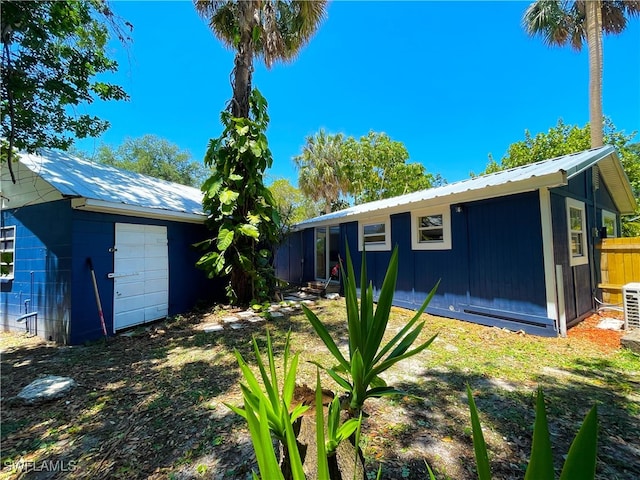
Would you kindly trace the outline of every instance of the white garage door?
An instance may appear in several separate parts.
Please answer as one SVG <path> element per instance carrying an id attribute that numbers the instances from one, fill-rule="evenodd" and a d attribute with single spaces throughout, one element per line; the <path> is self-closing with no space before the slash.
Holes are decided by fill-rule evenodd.
<path id="1" fill-rule="evenodd" d="M 114 267 L 114 331 L 166 317 L 168 313 L 168 262 L 167 227 L 117 223 L 115 236 Z"/>

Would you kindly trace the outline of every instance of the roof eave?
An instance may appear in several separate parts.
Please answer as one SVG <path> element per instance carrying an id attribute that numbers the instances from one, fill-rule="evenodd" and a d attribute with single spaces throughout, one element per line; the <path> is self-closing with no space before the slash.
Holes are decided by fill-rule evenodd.
<path id="1" fill-rule="evenodd" d="M 104 213 L 116 214 L 181 222 L 185 223 L 204 224 L 207 218 L 204 214 L 174 211 L 111 202 L 83 197 L 84 198 L 75 198 L 71 200 L 71 205 L 73 209 Z"/>
<path id="2" fill-rule="evenodd" d="M 541 188 L 551 188 L 566 185 L 568 181 L 566 171 L 560 170 L 548 174 L 497 185 L 486 186 L 480 189 L 469 190 L 401 204 L 378 210 L 370 210 L 362 212 L 357 212 L 336 217 L 331 217 L 324 219 L 320 216 L 316 220 L 312 219 L 293 226 L 293 232 L 309 228 L 355 221 L 366 216 L 387 215 L 395 214 L 409 211 L 415 208 L 421 208 L 444 205 L 449 205 L 517 194 L 537 190 Z"/>

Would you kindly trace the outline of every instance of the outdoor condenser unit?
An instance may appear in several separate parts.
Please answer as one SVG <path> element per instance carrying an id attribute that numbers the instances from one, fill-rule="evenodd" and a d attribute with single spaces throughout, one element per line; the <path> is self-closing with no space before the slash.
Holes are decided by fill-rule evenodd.
<path id="1" fill-rule="evenodd" d="M 624 314 L 625 326 L 625 330 L 640 328 L 640 283 L 637 282 L 633 283 L 629 283 L 623 286 Z"/>

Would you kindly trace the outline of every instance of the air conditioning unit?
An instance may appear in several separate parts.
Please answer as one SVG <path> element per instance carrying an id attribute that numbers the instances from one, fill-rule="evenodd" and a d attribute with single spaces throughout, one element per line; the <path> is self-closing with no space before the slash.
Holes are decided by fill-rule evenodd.
<path id="1" fill-rule="evenodd" d="M 633 283 L 629 283 L 623 286 L 624 315 L 625 325 L 625 330 L 640 328 L 640 284 L 638 281 Z"/>

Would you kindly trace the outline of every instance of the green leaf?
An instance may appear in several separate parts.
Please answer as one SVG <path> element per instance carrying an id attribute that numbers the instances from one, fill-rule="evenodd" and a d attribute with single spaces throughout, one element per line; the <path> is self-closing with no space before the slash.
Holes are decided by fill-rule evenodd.
<path id="1" fill-rule="evenodd" d="M 597 455 L 597 432 L 598 428 L 597 413 L 597 406 L 594 405 L 585 418 L 580 429 L 573 441 L 570 448 L 561 473 L 560 480 L 571 480 L 575 479 L 588 480 L 595 478 Z"/>
<path id="2" fill-rule="evenodd" d="M 398 246 L 396 245 L 393 251 L 380 292 L 371 330 L 366 341 L 366 356 L 365 360 L 369 365 L 374 364 L 381 355 L 377 353 L 387 326 L 394 295 L 398 272 Z"/>
<path id="3" fill-rule="evenodd" d="M 533 433 L 532 450 L 528 466 L 525 475 L 525 480 L 553 480 L 555 477 L 552 450 L 545 407 L 544 398 L 541 388 L 538 388 L 536 407 L 536 413 Z"/>
<path id="4" fill-rule="evenodd" d="M 312 325 L 314 329 L 330 352 L 343 368 L 350 370 L 350 366 L 342 354 L 326 328 L 314 313 L 303 304 L 301 306 L 303 311 Z"/>
<path id="5" fill-rule="evenodd" d="M 318 479 L 329 479 L 329 470 L 327 458 L 327 453 L 325 444 L 324 425 L 324 414 L 322 400 L 322 389 L 320 379 L 319 369 L 316 369 L 316 394 L 315 398 L 316 416 L 316 434 L 317 456 L 317 469 Z"/>
<path id="6" fill-rule="evenodd" d="M 370 381 L 377 376 L 389 368 L 396 363 L 402 360 L 410 357 L 419 353 L 430 346 L 437 336 L 437 333 L 427 341 L 414 349 L 393 358 L 389 358 L 386 360 L 380 363 L 367 374 L 366 380 Z"/>
<path id="7" fill-rule="evenodd" d="M 296 437 L 285 405 L 283 404 L 282 406 L 285 418 L 286 440 L 286 447 L 288 451 L 291 465 L 291 469 L 294 480 L 305 480 L 305 475 L 302 467 L 302 463 L 297 445 Z"/>
<path id="8" fill-rule="evenodd" d="M 255 239 L 259 239 L 259 231 L 257 227 L 253 225 L 249 224 L 242 224 L 239 230 L 245 236 L 250 237 Z"/>
<path id="9" fill-rule="evenodd" d="M 262 478 L 267 479 L 284 479 L 278 463 L 269 432 L 267 417 L 264 403 L 260 404 L 257 418 L 255 411 L 245 399 L 245 409 L 247 412 L 247 421 L 249 428 L 254 449 Z"/>
<path id="10" fill-rule="evenodd" d="M 221 252 L 223 252 L 232 244 L 234 237 L 234 232 L 223 228 L 219 231 L 216 244 L 217 249 Z"/>
<path id="11" fill-rule="evenodd" d="M 491 475 L 490 468 L 486 446 L 476 406 L 471 389 L 467 383 L 467 395 L 469 403 L 473 435 L 473 439 L 474 449 L 479 480 L 491 480 Z"/>
<path id="12" fill-rule="evenodd" d="M 261 157 L 262 155 L 262 150 L 260 146 L 257 142 L 253 140 L 249 142 L 249 147 L 252 153 L 255 157 Z"/>
<path id="13" fill-rule="evenodd" d="M 249 126 L 247 125 L 241 126 L 243 125 L 237 125 L 236 128 L 237 135 L 244 136 L 249 132 Z"/>
<path id="14" fill-rule="evenodd" d="M 432 470 L 426 460 L 424 462 L 429 474 L 429 480 L 436 480 L 436 478 Z"/>
<path id="15" fill-rule="evenodd" d="M 351 401 L 351 407 L 354 408 L 359 409 L 366 398 L 365 395 L 368 384 L 365 383 L 365 374 L 362 356 L 358 350 L 356 350 L 351 360 L 351 373 L 353 381 L 353 389 Z"/>
<path id="16" fill-rule="evenodd" d="M 239 193 L 228 189 L 224 189 L 220 194 L 220 202 L 225 205 L 229 205 L 235 202 L 239 196 Z"/>
<path id="17" fill-rule="evenodd" d="M 376 356 L 374 360 L 374 364 L 378 362 L 414 325 L 420 318 L 429 303 L 435 294 L 440 282 L 439 280 L 432 289 L 420 308 L 411 319 L 385 346 Z"/>

